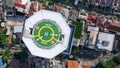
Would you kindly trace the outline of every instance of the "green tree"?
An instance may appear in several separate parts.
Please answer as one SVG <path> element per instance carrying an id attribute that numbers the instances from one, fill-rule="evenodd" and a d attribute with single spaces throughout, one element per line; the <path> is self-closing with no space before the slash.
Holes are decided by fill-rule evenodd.
<path id="1" fill-rule="evenodd" d="M 10 50 L 6 50 L 3 55 L 3 59 L 6 63 L 9 58 L 10 58 L 11 52 Z"/>
<path id="2" fill-rule="evenodd" d="M 117 64 L 112 60 L 108 60 L 110 61 L 100 61 L 98 64 L 98 66 L 97 64 L 95 68 L 116 68 Z"/>
<path id="3" fill-rule="evenodd" d="M 20 62 L 24 62 L 28 57 L 28 53 L 26 51 L 22 51 L 22 52 L 15 53 L 14 55 L 16 59 L 20 60 Z"/>
<path id="4" fill-rule="evenodd" d="M 113 61 L 117 63 L 119 66 L 120 62 L 120 55 L 116 56 L 113 58 Z"/>

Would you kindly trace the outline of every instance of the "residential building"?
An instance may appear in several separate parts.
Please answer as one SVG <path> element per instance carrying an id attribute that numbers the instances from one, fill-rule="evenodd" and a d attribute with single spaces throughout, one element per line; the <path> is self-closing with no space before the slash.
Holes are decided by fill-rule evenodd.
<path id="1" fill-rule="evenodd" d="M 86 61 L 82 62 L 82 68 L 89 68 L 90 63 Z"/>
<path id="2" fill-rule="evenodd" d="M 29 12 L 30 4 L 31 4 L 30 0 L 15 0 L 15 8 L 16 8 L 18 12 L 24 13 L 28 13 Z"/>
<path id="3" fill-rule="evenodd" d="M 71 9 L 69 12 L 69 19 L 76 21 L 78 18 L 79 12 L 75 9 Z"/>
<path id="4" fill-rule="evenodd" d="M 14 9 L 15 4 L 14 6 L 15 2 L 14 0 L 4 0 L 4 4 L 5 8 L 4 6 L 5 15 L 8 16 L 14 16 L 15 14 L 15 7 Z"/>
<path id="5" fill-rule="evenodd" d="M 79 66 L 78 61 L 68 60 L 69 61 L 65 61 L 65 68 L 79 68 Z"/>
<path id="6" fill-rule="evenodd" d="M 68 8 L 64 7 L 62 7 L 61 10 L 61 12 L 66 19 L 68 19 L 69 18 L 69 14 L 70 10 Z"/>
<path id="7" fill-rule="evenodd" d="M 57 5 L 55 5 L 53 9 L 53 11 L 57 12 L 61 12 L 61 6 Z"/>
<path id="8" fill-rule="evenodd" d="M 99 16 L 98 18 L 97 16 L 96 25 L 100 27 L 104 27 L 106 25 L 104 25 L 107 19 L 103 16 Z"/>
<path id="9" fill-rule="evenodd" d="M 87 20 L 88 16 L 88 14 L 85 10 L 81 10 L 79 13 L 78 18 L 79 19 Z"/>
<path id="10" fill-rule="evenodd" d="M 97 16 L 91 15 L 90 14 L 87 18 L 86 22 L 90 24 L 95 22 L 97 18 Z"/>
<path id="11" fill-rule="evenodd" d="M 115 32 L 120 32 L 120 22 L 118 21 L 113 20 L 115 21 L 110 21 L 106 22 L 106 25 L 105 25 L 108 30 Z"/>
<path id="12" fill-rule="evenodd" d="M 45 8 L 42 3 L 40 3 L 36 1 L 32 1 L 30 6 L 29 15 L 31 16 L 40 10 L 45 9 Z"/>

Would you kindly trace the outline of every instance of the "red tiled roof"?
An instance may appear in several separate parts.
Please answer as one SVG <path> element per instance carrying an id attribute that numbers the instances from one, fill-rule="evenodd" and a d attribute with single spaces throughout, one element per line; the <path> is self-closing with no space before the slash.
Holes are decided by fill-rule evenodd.
<path id="1" fill-rule="evenodd" d="M 69 60 L 65 62 L 65 66 L 67 67 L 64 68 L 78 68 L 78 66 L 79 66 L 77 61 Z"/>
<path id="2" fill-rule="evenodd" d="M 61 10 L 61 6 L 56 5 L 54 8 L 55 13 L 56 12 L 60 12 Z"/>
<path id="3" fill-rule="evenodd" d="M 117 23 L 111 22 L 107 24 L 106 23 L 106 28 L 112 31 L 119 32 L 120 32 L 120 23 Z"/>
<path id="4" fill-rule="evenodd" d="M 20 7 L 26 9 L 27 3 L 25 4 L 21 4 L 21 0 L 15 0 L 15 6 Z"/>
<path id="5" fill-rule="evenodd" d="M 104 23 L 105 19 L 103 18 L 98 18 L 98 26 L 100 27 L 104 27 L 104 25 L 105 21 Z"/>
<path id="6" fill-rule="evenodd" d="M 89 15 L 91 16 L 88 16 L 86 23 L 87 21 L 87 23 L 91 23 L 95 22 L 95 21 L 97 17 L 98 16 Z"/>
<path id="7" fill-rule="evenodd" d="M 21 0 L 15 0 L 15 3 L 21 3 Z"/>

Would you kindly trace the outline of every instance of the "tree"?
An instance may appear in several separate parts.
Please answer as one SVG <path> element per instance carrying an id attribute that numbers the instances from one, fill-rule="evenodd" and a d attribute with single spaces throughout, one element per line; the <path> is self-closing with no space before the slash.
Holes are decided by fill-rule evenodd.
<path id="1" fill-rule="evenodd" d="M 101 61 L 97 64 L 95 68 L 116 68 L 117 64 L 112 60 L 108 60 L 110 61 Z"/>
<path id="2" fill-rule="evenodd" d="M 9 58 L 11 54 L 11 51 L 10 50 L 6 50 L 3 55 L 3 59 L 6 63 Z"/>
<path id="3" fill-rule="evenodd" d="M 22 52 L 15 53 L 14 55 L 16 59 L 20 60 L 20 62 L 24 62 L 28 57 L 28 53 L 26 51 L 22 51 Z"/>
<path id="4" fill-rule="evenodd" d="M 117 63 L 119 66 L 120 62 L 120 55 L 116 56 L 113 58 L 113 61 Z"/>

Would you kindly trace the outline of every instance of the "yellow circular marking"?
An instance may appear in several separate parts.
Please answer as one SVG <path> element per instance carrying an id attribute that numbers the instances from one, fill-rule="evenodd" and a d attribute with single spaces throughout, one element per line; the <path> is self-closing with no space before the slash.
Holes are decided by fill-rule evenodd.
<path id="1" fill-rule="evenodd" d="M 42 29 L 47 28 L 51 30 L 52 32 L 52 34 L 54 34 L 54 30 L 49 26 L 43 26 L 43 28 L 42 26 L 38 32 L 39 38 L 39 39 L 44 42 L 49 42 L 53 40 L 54 38 L 54 36 L 50 37 L 52 38 L 48 40 L 45 40 L 41 38 L 40 39 L 40 34 L 41 30 L 44 30 Z"/>

